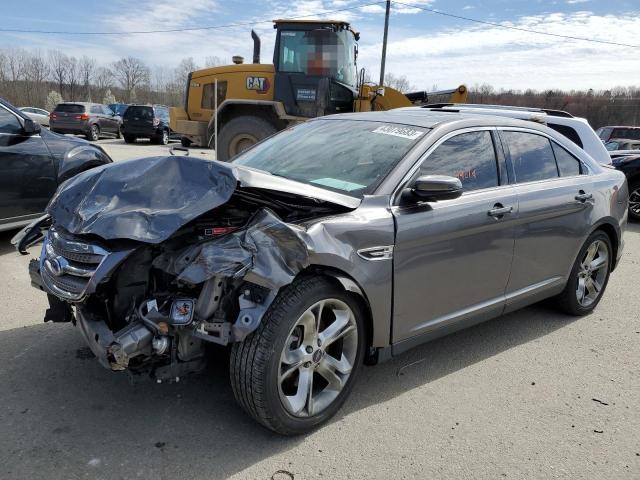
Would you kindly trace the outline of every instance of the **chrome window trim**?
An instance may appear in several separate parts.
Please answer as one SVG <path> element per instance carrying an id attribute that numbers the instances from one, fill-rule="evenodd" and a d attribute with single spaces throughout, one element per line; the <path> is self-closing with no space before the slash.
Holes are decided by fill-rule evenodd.
<path id="1" fill-rule="evenodd" d="M 488 131 L 492 132 L 497 131 L 495 126 L 484 126 L 480 127 L 467 127 L 447 133 L 439 139 L 421 156 L 417 160 L 398 184 L 393 191 L 389 199 L 389 208 L 393 208 L 394 206 L 398 206 L 397 201 L 399 197 L 399 193 L 403 187 L 413 176 L 416 173 L 423 161 L 427 159 L 432 152 L 447 140 L 457 135 L 467 133 L 479 131 Z M 463 196 L 477 192 L 482 192 L 498 188 L 513 185 L 507 184 L 484 188 L 462 193 Z M 494 153 L 496 156 L 496 162 L 500 161 L 495 150 L 498 146 L 494 143 Z M 497 171 L 498 177 L 500 180 L 499 168 Z"/>

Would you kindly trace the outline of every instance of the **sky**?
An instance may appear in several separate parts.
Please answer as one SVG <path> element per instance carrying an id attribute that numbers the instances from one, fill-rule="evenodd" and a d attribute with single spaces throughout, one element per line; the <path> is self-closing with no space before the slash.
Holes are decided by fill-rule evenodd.
<path id="1" fill-rule="evenodd" d="M 640 85 L 640 0 L 563 0 L 551 1 L 529 0 L 401 0 L 403 4 L 392 4 L 387 53 L 387 71 L 397 76 L 405 75 L 417 89 L 452 88 L 463 83 L 469 86 L 489 84 L 498 89 L 607 89 L 619 86 Z M 197 0 L 109 0 L 44 0 L 26 1 L 2 0 L 2 28 L 73 32 L 119 32 L 243 24 L 231 27 L 185 32 L 144 34 L 84 35 L 0 32 L 0 47 L 20 46 L 43 51 L 59 49 L 72 56 L 90 55 L 103 65 L 125 56 L 139 57 L 153 69 L 170 71 L 185 57 L 192 57 L 200 67 L 208 55 L 228 60 L 235 54 L 251 62 L 252 44 L 250 33 L 252 27 L 262 38 L 262 63 L 272 62 L 274 35 L 271 19 L 299 17 L 348 20 L 360 33 L 358 66 L 366 68 L 374 79 L 378 77 L 382 46 L 384 7 L 382 3 L 372 4 L 375 0 L 277 0 L 267 1 Z M 625 47 L 552 37 L 486 25 L 427 12 L 418 7 L 424 7 L 456 15 L 538 31 L 636 45 Z"/>

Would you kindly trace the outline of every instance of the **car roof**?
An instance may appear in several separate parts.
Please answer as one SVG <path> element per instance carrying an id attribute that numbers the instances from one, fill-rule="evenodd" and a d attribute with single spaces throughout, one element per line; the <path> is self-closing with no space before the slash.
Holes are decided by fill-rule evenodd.
<path id="1" fill-rule="evenodd" d="M 542 124 L 503 116 L 491 116 L 451 110 L 444 110 L 440 111 L 420 108 L 421 107 L 410 107 L 385 111 L 350 113 L 331 115 L 320 118 L 325 119 L 343 119 L 364 120 L 402 124 L 431 129 L 444 124 L 456 124 L 456 127 L 461 128 L 476 126 L 508 126 L 537 129 L 546 133 L 550 130 Z"/>

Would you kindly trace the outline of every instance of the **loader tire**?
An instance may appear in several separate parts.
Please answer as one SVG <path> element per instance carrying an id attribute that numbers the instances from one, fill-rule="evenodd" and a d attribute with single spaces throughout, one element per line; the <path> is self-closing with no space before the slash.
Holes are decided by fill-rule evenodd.
<path id="1" fill-rule="evenodd" d="M 219 132 L 218 139 L 218 148 L 217 159 L 223 161 L 229 161 L 238 154 L 264 139 L 274 134 L 277 130 L 275 126 L 267 120 L 261 117 L 244 115 L 236 117 L 226 123 Z"/>

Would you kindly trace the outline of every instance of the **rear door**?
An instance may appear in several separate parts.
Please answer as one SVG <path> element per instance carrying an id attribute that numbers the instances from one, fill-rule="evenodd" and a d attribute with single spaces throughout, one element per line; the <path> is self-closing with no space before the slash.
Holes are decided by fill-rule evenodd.
<path id="1" fill-rule="evenodd" d="M 105 105 L 100 105 L 103 115 L 105 124 L 108 125 L 108 131 L 111 133 L 117 133 L 119 129 L 119 124 L 118 119 L 115 114 L 110 108 Z"/>
<path id="2" fill-rule="evenodd" d="M 433 334 L 437 335 L 458 327 L 460 322 L 475 322 L 500 314 L 504 307 L 504 294 L 510 272 L 514 243 L 514 220 L 517 215 L 517 200 L 514 187 L 509 185 L 502 152 L 496 148 L 494 131 L 484 128 L 449 134 L 428 153 L 411 179 L 424 175 L 440 174 L 458 177 L 462 181 L 464 192 L 458 199 L 393 207 L 396 224 L 396 242 L 394 250 L 394 309 L 392 333 L 392 343 L 404 341 L 418 343 Z"/>
<path id="3" fill-rule="evenodd" d="M 515 183 L 519 206 L 518 218 L 515 230 L 515 244 L 513 266 L 507 289 L 507 310 L 513 310 L 563 288 L 565 279 L 591 224 L 589 219 L 593 205 L 593 186 L 586 169 L 578 159 L 552 139 L 538 132 L 520 130 L 502 129 L 500 133 Z"/>
<path id="4" fill-rule="evenodd" d="M 0 226 L 9 224 L 22 222 L 44 211 L 47 204 L 56 189 L 56 174 L 52 159 L 44 142 L 39 134 L 25 135 L 19 118 L 11 111 L 0 105 Z"/>

